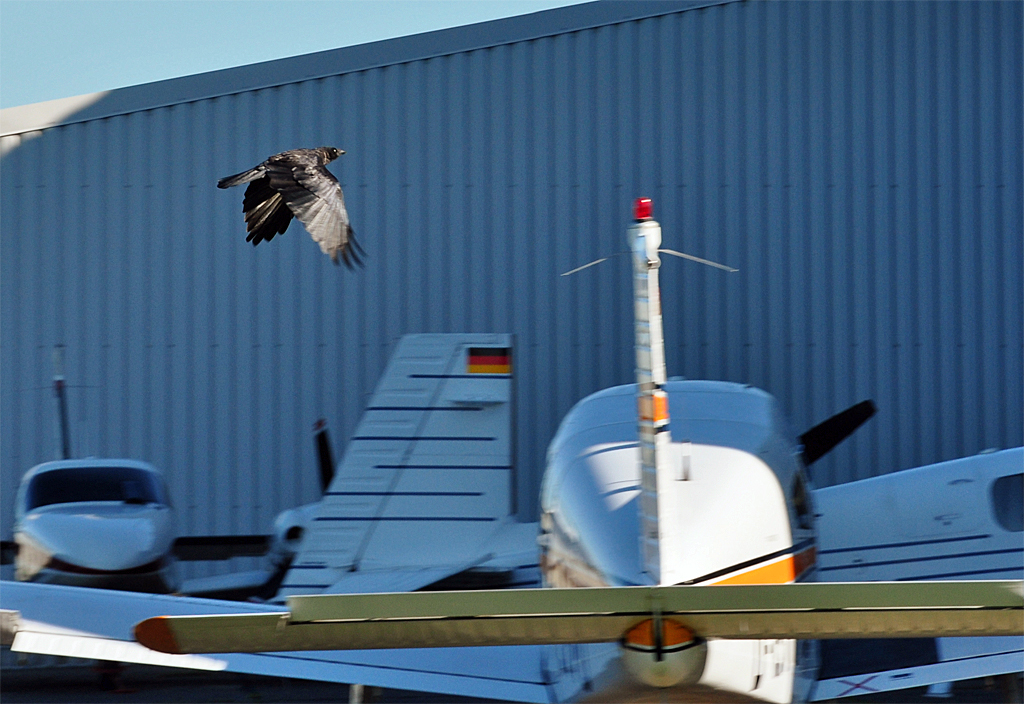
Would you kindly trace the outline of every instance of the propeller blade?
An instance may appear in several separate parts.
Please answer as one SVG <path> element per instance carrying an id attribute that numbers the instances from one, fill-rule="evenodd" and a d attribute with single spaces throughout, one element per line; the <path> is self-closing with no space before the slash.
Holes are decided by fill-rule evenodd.
<path id="1" fill-rule="evenodd" d="M 799 439 L 804 447 L 802 458 L 805 466 L 812 464 L 834 448 L 874 415 L 877 409 L 872 400 L 865 400 L 835 415 L 806 431 Z"/>
<path id="2" fill-rule="evenodd" d="M 13 541 L 0 541 L 0 564 L 4 565 L 13 563 L 18 552 L 18 544 Z"/>
<path id="3" fill-rule="evenodd" d="M 315 423 L 313 428 L 322 493 L 325 493 L 330 485 L 334 475 L 335 466 L 325 419 L 320 419 Z"/>

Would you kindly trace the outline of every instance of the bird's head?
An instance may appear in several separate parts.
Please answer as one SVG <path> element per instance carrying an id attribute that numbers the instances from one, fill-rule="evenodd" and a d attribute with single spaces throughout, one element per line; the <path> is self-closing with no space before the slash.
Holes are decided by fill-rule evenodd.
<path id="1" fill-rule="evenodd" d="M 332 161 L 345 154 L 345 151 L 334 147 L 322 147 L 321 150 L 323 152 L 326 163 Z"/>

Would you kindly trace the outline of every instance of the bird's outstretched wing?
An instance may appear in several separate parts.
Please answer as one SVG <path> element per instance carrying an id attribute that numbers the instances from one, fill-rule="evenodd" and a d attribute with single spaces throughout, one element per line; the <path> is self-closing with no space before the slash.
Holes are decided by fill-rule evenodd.
<path id="1" fill-rule="evenodd" d="M 271 185 L 271 177 L 267 174 L 272 161 L 268 160 L 251 169 L 218 180 L 218 188 L 226 189 L 248 182 L 243 201 L 243 210 L 247 227 L 246 241 L 255 245 L 265 240 L 269 241 L 277 234 L 284 233 L 291 221 L 292 215 L 281 196 Z"/>
<path id="2" fill-rule="evenodd" d="M 273 164 L 269 169 L 270 187 L 278 192 L 294 216 L 301 222 L 324 253 L 330 256 L 335 265 L 339 263 L 339 255 L 348 267 L 362 263 L 360 257 L 361 249 L 355 240 L 344 202 L 344 197 L 339 182 L 326 168 L 318 163 L 288 163 Z"/>

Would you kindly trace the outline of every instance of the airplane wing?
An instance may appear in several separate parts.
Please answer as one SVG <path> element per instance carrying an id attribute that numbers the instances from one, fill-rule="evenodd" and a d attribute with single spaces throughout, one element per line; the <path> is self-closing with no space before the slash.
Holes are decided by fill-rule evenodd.
<path id="1" fill-rule="evenodd" d="M 288 612 L 277 606 L 5 581 L 0 589 L 0 608 L 20 614 L 4 614 L 5 634 L 13 633 L 12 650 L 155 664 L 161 654 L 134 642 L 133 625 L 159 615 L 153 630 L 166 641 L 169 630 L 180 648 L 194 628 L 209 639 L 213 620 L 228 641 L 210 647 L 237 650 L 279 648 L 274 652 L 234 652 L 177 656 L 174 666 L 280 676 L 530 702 L 562 701 L 574 697 L 616 652 L 615 643 L 560 646 L 533 645 L 385 650 L 284 651 L 285 646 L 320 647 L 348 629 L 366 645 L 408 645 L 407 637 L 436 646 L 488 642 L 571 642 L 577 639 L 615 641 L 627 626 L 655 614 L 680 618 L 702 633 L 752 639 L 766 634 L 807 635 L 909 635 L 927 633 L 1021 632 L 1021 582 L 875 585 L 775 585 L 771 587 L 650 587 L 562 590 L 506 590 L 486 592 L 338 595 L 292 598 Z M 383 640 L 398 635 L 401 644 Z M 297 615 L 311 622 L 292 623 Z"/>
<path id="2" fill-rule="evenodd" d="M 949 579 L 1019 579 L 1024 572 L 1024 544 L 1022 540 L 1022 473 L 1024 469 L 1024 447 L 987 453 L 816 490 L 813 499 L 818 537 L 818 577 L 820 581 L 936 580 Z"/>
<path id="3" fill-rule="evenodd" d="M 813 495 L 818 533 L 818 577 L 820 581 L 1018 579 L 1024 574 L 1024 547 L 1021 540 L 1024 448 L 982 454 L 818 490 Z M 833 641 L 822 644 L 822 667 L 814 699 L 829 699 L 1018 672 L 1024 659 L 1024 636 L 993 638 L 926 638 L 908 641 Z"/>
<path id="4" fill-rule="evenodd" d="M 1024 661 L 1024 638 L 1017 636 L 966 638 L 915 638 L 899 640 L 882 640 L 874 639 L 821 641 L 821 667 L 810 700 L 817 701 L 925 686 L 933 684 L 1019 672 Z"/>
<path id="5" fill-rule="evenodd" d="M 288 598 L 288 609 L 261 613 L 167 616 L 148 619 L 135 626 L 136 639 L 149 647 L 168 654 L 422 647 L 441 647 L 613 642 L 645 618 L 674 618 L 702 637 L 730 639 L 891 637 L 989 635 L 1015 635 L 1024 632 L 1024 583 L 1017 581 L 930 582 L 590 588 L 301 596 Z"/>
<path id="6" fill-rule="evenodd" d="M 135 623 L 158 614 L 215 613 L 225 615 L 260 615 L 281 609 L 268 605 L 43 584 L 3 581 L 0 585 L 0 618 L 5 643 L 12 640 L 12 651 L 210 670 L 215 670 L 346 683 L 483 698 L 531 702 L 544 702 L 567 699 L 582 683 L 562 675 L 556 682 L 555 664 L 542 646 L 471 648 L 459 649 L 457 655 L 445 648 L 411 649 L 400 651 L 311 651 L 287 653 L 232 653 L 209 656 L 172 656 L 157 652 L 136 643 L 131 632 Z"/>

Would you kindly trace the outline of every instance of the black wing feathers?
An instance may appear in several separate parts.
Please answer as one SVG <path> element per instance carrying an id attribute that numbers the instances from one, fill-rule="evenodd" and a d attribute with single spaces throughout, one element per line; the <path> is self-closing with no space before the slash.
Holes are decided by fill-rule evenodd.
<path id="1" fill-rule="evenodd" d="M 347 238 L 350 246 L 343 249 L 341 253 L 342 258 L 347 267 L 352 268 L 353 265 L 362 266 L 362 258 L 366 254 L 355 238 L 353 228 L 349 225 Z"/>
<path id="2" fill-rule="evenodd" d="M 250 183 L 246 190 L 243 202 L 243 209 L 248 233 L 246 241 L 251 241 L 255 245 L 264 240 L 270 241 L 276 234 L 283 234 L 288 227 L 293 216 L 280 195 L 270 187 L 270 178 L 264 177 Z"/>

